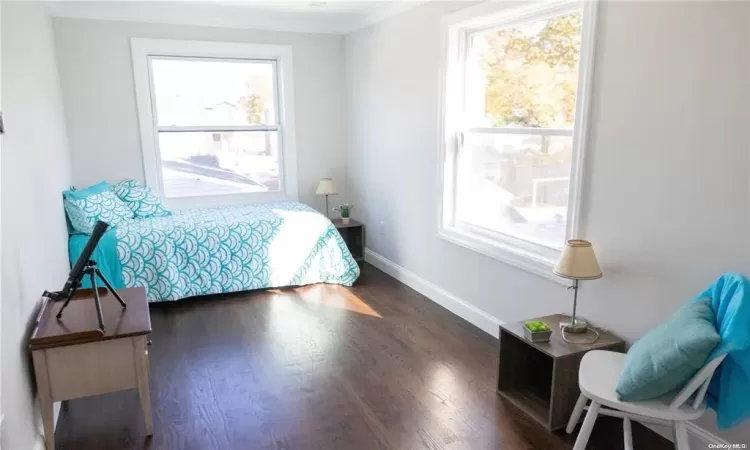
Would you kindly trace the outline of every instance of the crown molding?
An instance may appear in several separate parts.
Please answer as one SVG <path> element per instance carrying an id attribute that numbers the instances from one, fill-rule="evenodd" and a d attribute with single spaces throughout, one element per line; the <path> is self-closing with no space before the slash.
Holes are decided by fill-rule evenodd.
<path id="1" fill-rule="evenodd" d="M 362 14 L 353 13 L 327 13 L 323 10 L 313 10 L 309 11 L 266 9 L 253 5 L 243 6 L 237 3 L 161 1 L 157 2 L 99 1 L 95 2 L 54 0 L 44 2 L 47 11 L 53 17 L 167 24 L 292 32 L 345 35 L 405 12 L 430 0 L 403 0 L 395 1 L 373 8 L 365 9 Z"/>
<path id="2" fill-rule="evenodd" d="M 374 25 L 390 18 L 404 13 L 421 5 L 434 0 L 406 0 L 391 3 L 390 5 L 380 9 L 377 12 L 363 16 L 359 21 L 356 21 L 349 26 L 343 34 L 349 34 L 370 26 Z"/>

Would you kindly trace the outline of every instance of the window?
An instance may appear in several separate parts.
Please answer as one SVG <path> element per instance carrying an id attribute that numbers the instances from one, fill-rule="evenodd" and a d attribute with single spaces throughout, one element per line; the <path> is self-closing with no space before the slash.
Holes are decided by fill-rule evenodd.
<path id="1" fill-rule="evenodd" d="M 503 6 L 483 4 L 448 17 L 443 25 L 447 36 L 443 126 L 444 136 L 441 198 L 440 237 L 546 275 L 559 254 L 566 239 L 576 234 L 578 197 L 585 130 L 586 90 L 589 84 L 595 2 L 544 2 L 498 11 L 486 10 Z"/>
<path id="2" fill-rule="evenodd" d="M 177 206 L 285 199 L 297 199 L 291 94 L 291 52 L 287 47 L 277 46 L 140 39 L 133 39 L 132 48 L 145 170 L 147 184 L 169 202 Z"/>

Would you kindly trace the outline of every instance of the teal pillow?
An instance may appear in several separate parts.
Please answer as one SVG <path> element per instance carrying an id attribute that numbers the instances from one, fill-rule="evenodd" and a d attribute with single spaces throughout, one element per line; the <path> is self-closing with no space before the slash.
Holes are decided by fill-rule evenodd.
<path id="1" fill-rule="evenodd" d="M 164 206 L 159 198 L 147 187 L 143 186 L 137 181 L 130 179 L 126 179 L 115 185 L 112 188 L 115 193 L 133 212 L 136 218 L 161 217 L 172 215 L 172 212 Z"/>
<path id="2" fill-rule="evenodd" d="M 64 191 L 63 196 L 64 198 L 83 199 L 91 195 L 99 194 L 107 191 L 111 189 L 109 185 L 105 180 L 83 189 L 78 190 L 74 186 L 70 186 L 70 190 Z"/>
<path id="3" fill-rule="evenodd" d="M 106 182 L 101 182 L 87 188 L 79 190 L 72 189 L 63 192 L 64 206 L 71 225 L 74 231 L 86 234 L 90 234 L 98 220 L 104 221 L 113 227 L 119 226 L 132 220 L 133 212 L 114 193 Z"/>
<path id="4" fill-rule="evenodd" d="M 704 298 L 686 304 L 664 323 L 651 330 L 633 345 L 626 355 L 622 372 L 616 386 L 616 392 L 621 401 L 639 401 L 660 396 L 682 388 L 706 362 L 711 353 L 721 339 L 715 328 L 715 314 L 711 306 L 711 298 Z"/>

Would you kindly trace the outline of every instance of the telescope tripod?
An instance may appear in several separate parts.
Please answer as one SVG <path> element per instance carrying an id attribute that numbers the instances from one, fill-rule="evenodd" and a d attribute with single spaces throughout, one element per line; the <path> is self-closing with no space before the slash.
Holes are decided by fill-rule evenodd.
<path id="1" fill-rule="evenodd" d="M 104 323 L 102 309 L 96 281 L 97 276 L 103 282 L 106 287 L 114 296 L 123 308 L 127 308 L 126 304 L 101 271 L 97 268 L 95 260 L 89 260 L 83 269 L 81 277 L 89 275 L 93 293 L 100 331 L 104 332 Z M 62 307 L 56 317 L 59 320 L 62 316 L 64 311 L 70 302 L 78 288 L 81 286 L 81 281 L 79 280 L 74 286 Z M 55 292 L 48 296 L 54 300 L 62 300 L 61 296 L 62 292 Z"/>

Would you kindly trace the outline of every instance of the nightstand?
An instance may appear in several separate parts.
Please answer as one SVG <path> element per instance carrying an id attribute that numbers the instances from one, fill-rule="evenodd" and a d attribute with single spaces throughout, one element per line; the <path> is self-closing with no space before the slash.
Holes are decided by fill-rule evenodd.
<path id="1" fill-rule="evenodd" d="M 128 307 L 122 309 L 112 294 L 100 287 L 102 313 L 105 325 L 104 333 L 87 333 L 96 327 L 93 291 L 89 289 L 78 289 L 61 320 L 55 317 L 64 303 L 44 300 L 29 345 L 31 351 L 44 432 L 46 449 L 51 450 L 55 449 L 54 440 L 53 407 L 54 402 L 69 400 L 135 388 L 138 392 L 144 417 L 146 434 L 151 437 L 153 431 L 149 383 L 148 336 L 151 331 L 150 312 L 144 287 L 117 289 Z"/>
<path id="2" fill-rule="evenodd" d="M 359 262 L 364 261 L 365 247 L 365 228 L 363 224 L 350 218 L 349 224 L 344 224 L 341 219 L 332 219 L 333 224 L 338 230 L 354 259 Z"/>
<path id="3" fill-rule="evenodd" d="M 565 320 L 570 320 L 568 316 L 558 314 L 531 319 L 545 322 L 553 331 L 549 342 L 532 342 L 524 338 L 523 322 L 500 324 L 499 356 L 498 365 L 497 394 L 518 408 L 547 429 L 552 431 L 565 427 L 580 393 L 578 385 L 578 371 L 581 360 L 585 353 L 592 350 L 624 351 L 625 342 L 605 330 L 596 329 L 601 334 L 597 341 L 591 344 L 573 344 L 565 342 L 562 338 L 559 323 Z"/>

